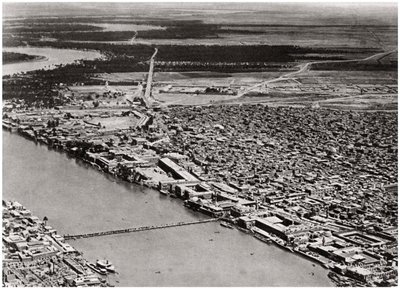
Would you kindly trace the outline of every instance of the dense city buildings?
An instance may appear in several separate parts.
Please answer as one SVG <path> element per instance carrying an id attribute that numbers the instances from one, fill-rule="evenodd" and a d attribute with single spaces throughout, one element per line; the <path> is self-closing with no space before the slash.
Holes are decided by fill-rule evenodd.
<path id="1" fill-rule="evenodd" d="M 66 242 L 113 235 L 217 222 L 224 228 L 240 230 L 245 237 L 261 245 L 278 247 L 291 256 L 301 256 L 324 267 L 332 282 L 339 286 L 398 286 L 398 147 L 397 18 L 385 4 L 374 12 L 355 9 L 360 15 L 346 15 L 347 9 L 290 5 L 269 7 L 258 6 L 234 7 L 176 9 L 167 7 L 151 13 L 148 5 L 125 6 L 117 10 L 101 8 L 89 17 L 76 11 L 69 16 L 35 17 L 9 17 L 4 21 L 3 42 L 9 47 L 4 53 L 2 124 L 4 129 L 85 163 L 126 185 L 139 184 L 163 199 L 176 202 L 199 219 L 166 223 L 119 227 L 125 216 L 118 216 L 110 228 L 101 223 L 82 232 L 59 232 L 48 224 L 52 220 L 35 218 L 21 200 L 3 200 L 3 286 L 85 286 L 113 286 L 108 278 L 117 272 L 107 258 L 91 263 Z M 129 11 L 128 15 L 95 16 L 107 10 Z M 111 193 L 100 209 L 105 209 L 115 196 Z M 162 214 L 149 205 L 144 214 Z M 113 215 L 121 206 L 113 208 Z"/>
<path id="2" fill-rule="evenodd" d="M 397 193 L 397 113 L 339 111 L 335 110 L 286 107 L 270 107 L 266 105 L 223 105 L 142 109 L 125 109 L 117 113 L 103 113 L 90 110 L 65 111 L 61 108 L 50 110 L 30 111 L 14 109 L 15 103 L 6 103 L 10 109 L 4 114 L 3 127 L 82 159 L 99 169 L 130 182 L 135 182 L 158 189 L 162 193 L 183 199 L 186 206 L 214 217 L 220 217 L 263 240 L 275 243 L 283 248 L 309 258 L 346 277 L 338 277 L 339 282 L 350 282 L 386 285 L 397 283 L 397 228 L 398 222 Z M 109 130 L 102 124 L 111 118 L 121 122 L 128 117 L 136 126 Z M 99 124 L 91 119 L 99 115 L 101 120 Z M 139 121 L 145 116 L 151 121 Z"/>
<path id="3" fill-rule="evenodd" d="M 32 215 L 32 212 L 16 201 L 3 201 L 3 252 L 3 274 L 2 279 L 4 287 L 74 287 L 89 286 L 104 287 L 109 286 L 106 278 L 100 277 L 116 270 L 105 269 L 100 260 L 95 264 L 87 262 L 82 256 L 82 254 L 66 243 L 63 237 L 57 233 L 56 229 L 50 226 L 46 217 L 42 221 L 37 217 Z"/>

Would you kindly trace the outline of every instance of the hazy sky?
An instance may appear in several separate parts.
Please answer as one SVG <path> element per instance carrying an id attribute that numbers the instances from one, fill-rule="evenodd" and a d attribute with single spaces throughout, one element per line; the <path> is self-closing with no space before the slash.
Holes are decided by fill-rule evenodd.
<path id="1" fill-rule="evenodd" d="M 80 2 L 66 3 L 3 3 L 3 17 L 38 16 L 69 16 L 74 15 L 78 16 L 87 15 L 125 15 L 159 17 L 166 17 L 184 12 L 186 13 L 195 12 L 195 17 L 205 18 L 208 14 L 229 13 L 239 12 L 248 13 L 265 13 L 266 17 L 273 15 L 275 20 L 281 15 L 284 15 L 281 22 L 284 23 L 286 19 L 292 15 L 305 15 L 311 19 L 331 18 L 338 17 L 347 23 L 346 18 L 355 18 L 363 24 L 374 23 L 384 23 L 397 25 L 397 2 L 389 3 L 385 2 L 379 3 L 342 3 L 338 2 L 334 3 L 273 3 L 203 3 L 165 3 L 110 3 L 104 2 L 98 3 L 94 2 L 78 3 Z"/>

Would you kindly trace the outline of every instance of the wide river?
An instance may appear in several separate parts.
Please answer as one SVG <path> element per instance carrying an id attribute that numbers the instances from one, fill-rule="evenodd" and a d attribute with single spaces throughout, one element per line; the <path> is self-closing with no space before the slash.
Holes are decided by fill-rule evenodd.
<path id="1" fill-rule="evenodd" d="M 113 281 L 120 286 L 331 286 L 325 269 L 307 260 L 272 245 L 268 245 L 242 232 L 221 227 L 217 222 L 197 225 L 70 241 L 71 245 L 83 252 L 87 259 L 93 261 L 97 258 L 107 258 L 114 263 L 119 273 Z M 70 234 L 149 225 L 165 224 L 180 221 L 186 221 L 199 219 L 204 217 L 185 208 L 179 200 L 163 196 L 156 191 L 117 180 L 65 154 L 50 150 L 45 146 L 37 144 L 18 135 L 3 130 L 3 199 L 17 200 L 32 210 L 34 214 L 41 218 L 48 216 L 50 224 L 56 228 L 60 234 Z"/>
<path id="2" fill-rule="evenodd" d="M 3 51 L 21 53 L 30 55 L 34 55 L 43 56 L 47 59 L 37 61 L 21 62 L 3 65 L 2 75 L 8 75 L 20 72 L 24 72 L 36 70 L 41 69 L 50 69 L 56 67 L 54 65 L 71 63 L 79 59 L 85 59 L 89 60 L 98 58 L 102 57 L 101 53 L 94 51 L 86 51 L 67 49 L 58 49 L 46 47 L 41 48 L 35 47 L 8 47 L 3 49 Z"/>
<path id="3" fill-rule="evenodd" d="M 310 261 L 272 245 L 268 245 L 242 232 L 222 227 L 217 223 L 206 223 L 196 225 L 69 241 L 77 250 L 82 251 L 87 260 L 94 261 L 98 258 L 105 258 L 114 263 L 119 274 L 111 278 L 111 282 L 117 286 L 298 286 L 333 286 L 327 275 L 328 271 Z M 2 135 L 3 141 L 3 199 L 19 201 L 40 218 L 47 216 L 51 225 L 58 230 L 58 234 L 73 234 L 149 225 L 166 224 L 181 221 L 197 220 L 206 217 L 183 207 L 182 201 L 164 196 L 153 190 L 118 180 L 62 153 L 51 150 L 46 146 L 37 144 L 14 133 L 3 131 Z"/>

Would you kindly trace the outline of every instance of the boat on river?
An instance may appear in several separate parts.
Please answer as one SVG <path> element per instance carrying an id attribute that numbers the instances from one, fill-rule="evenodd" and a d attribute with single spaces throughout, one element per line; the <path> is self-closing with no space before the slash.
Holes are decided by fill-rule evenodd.
<path id="1" fill-rule="evenodd" d="M 106 275 L 107 274 L 107 270 L 104 268 L 100 268 L 95 265 L 96 264 L 91 263 L 87 263 L 87 267 L 88 267 L 93 270 L 93 271 L 102 275 Z"/>
<path id="2" fill-rule="evenodd" d="M 107 260 L 97 260 L 96 265 L 99 269 L 100 268 L 107 270 L 108 272 L 115 273 L 115 268 L 113 264 Z"/>
<path id="3" fill-rule="evenodd" d="M 269 244 L 273 244 L 272 243 L 271 239 L 268 239 L 268 238 L 264 236 L 259 234 L 255 234 L 254 237 L 260 240 L 265 243 Z"/>
<path id="4" fill-rule="evenodd" d="M 234 229 L 234 227 L 230 224 L 226 222 L 221 222 L 220 225 L 227 228 L 232 229 Z"/>
<path id="5" fill-rule="evenodd" d="M 159 192 L 163 195 L 167 195 L 170 193 L 168 191 L 164 190 L 160 190 Z"/>

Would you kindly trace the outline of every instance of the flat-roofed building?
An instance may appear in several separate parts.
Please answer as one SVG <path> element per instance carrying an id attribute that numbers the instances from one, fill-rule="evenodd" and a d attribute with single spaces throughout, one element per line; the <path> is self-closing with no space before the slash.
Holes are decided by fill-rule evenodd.
<path id="1" fill-rule="evenodd" d="M 158 165 L 159 167 L 168 173 L 170 173 L 174 178 L 179 179 L 183 179 L 187 181 L 199 181 L 197 178 L 185 170 L 185 169 L 178 165 L 170 159 L 168 158 L 163 158 L 159 160 Z"/>

